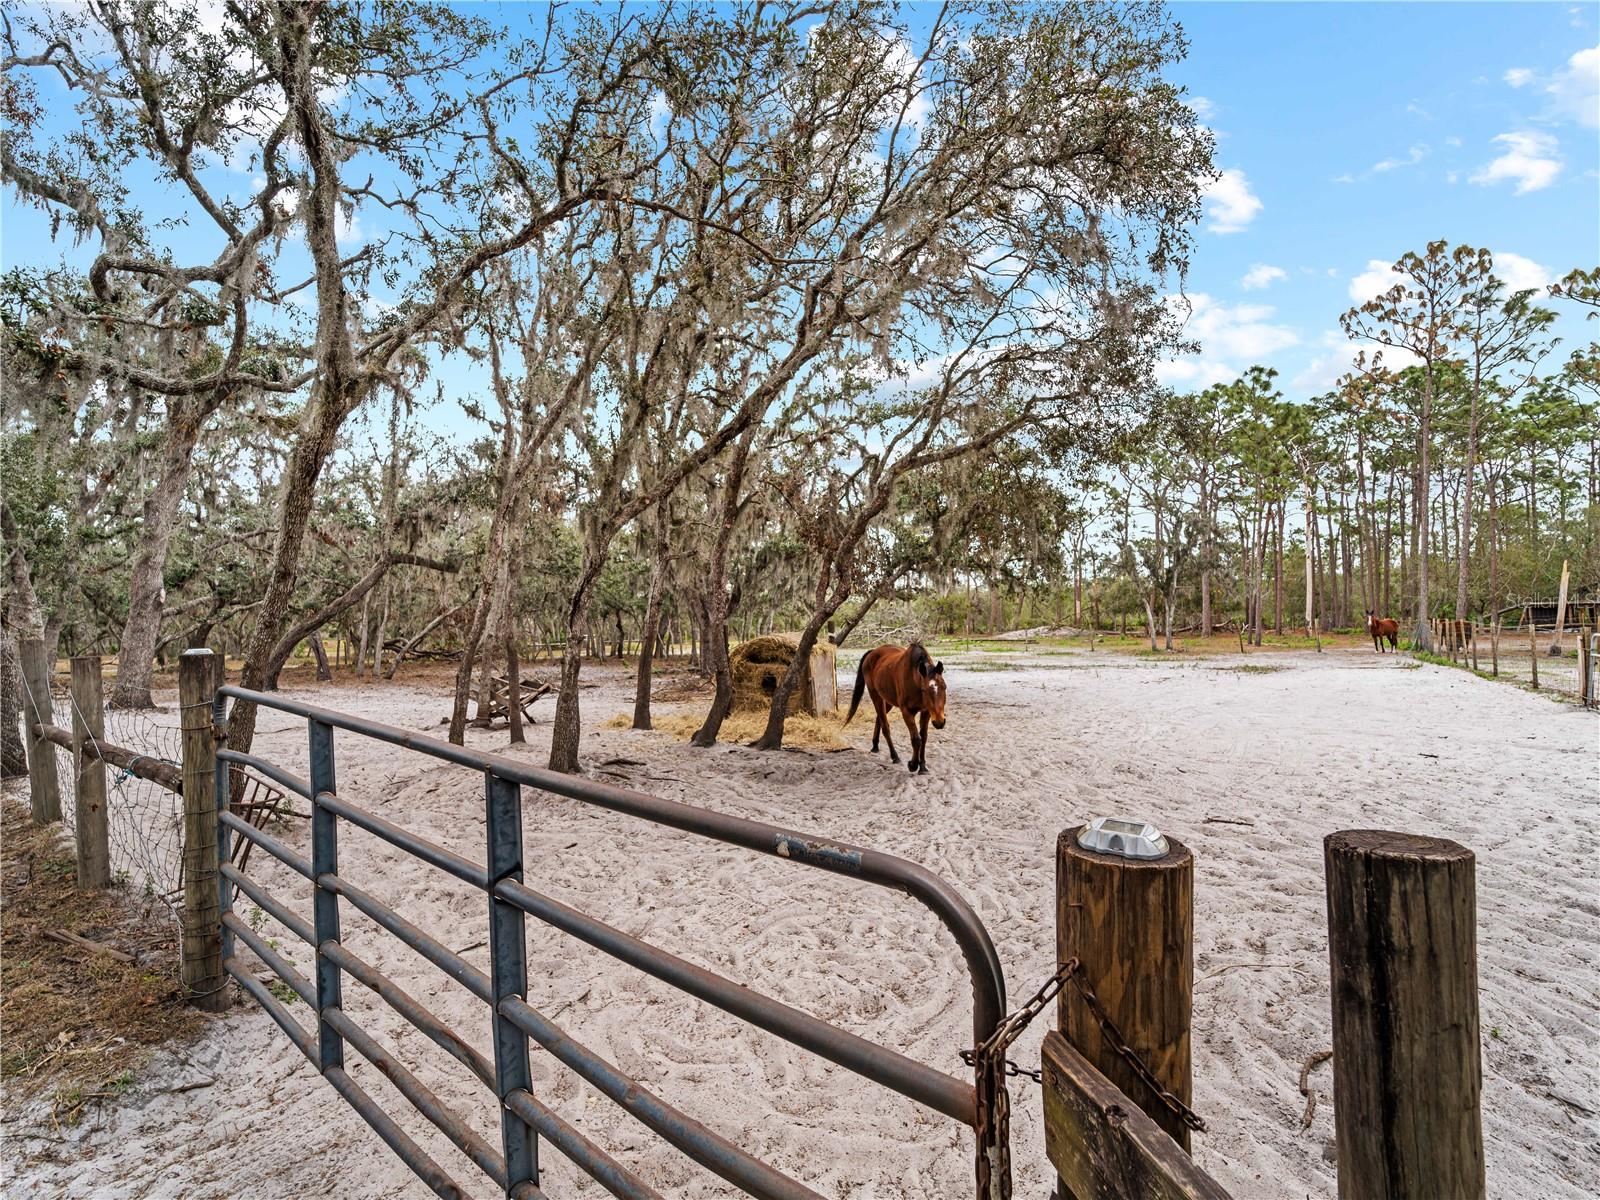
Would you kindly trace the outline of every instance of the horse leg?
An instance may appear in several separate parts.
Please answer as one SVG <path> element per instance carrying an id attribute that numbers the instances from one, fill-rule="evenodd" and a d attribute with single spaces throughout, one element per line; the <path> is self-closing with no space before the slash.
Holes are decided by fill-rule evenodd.
<path id="1" fill-rule="evenodd" d="M 908 764 L 908 770 L 915 775 L 921 767 L 922 739 L 919 737 L 913 714 L 902 708 L 902 715 L 908 730 L 912 743 L 912 756 Z"/>
<path id="2" fill-rule="evenodd" d="M 875 709 L 875 716 L 871 752 L 877 753 L 879 749 L 880 735 L 885 727 L 885 720 L 883 706 L 875 695 L 871 698 Z"/>
<path id="3" fill-rule="evenodd" d="M 900 759 L 892 741 L 890 724 L 886 708 L 880 708 L 880 714 L 879 718 L 882 728 L 884 740 L 887 744 L 891 763 L 899 763 Z"/>
<path id="4" fill-rule="evenodd" d="M 929 714 L 923 711 L 920 715 L 919 723 L 918 764 L 918 773 L 923 774 L 928 773 L 926 758 L 926 752 L 928 741 Z"/>

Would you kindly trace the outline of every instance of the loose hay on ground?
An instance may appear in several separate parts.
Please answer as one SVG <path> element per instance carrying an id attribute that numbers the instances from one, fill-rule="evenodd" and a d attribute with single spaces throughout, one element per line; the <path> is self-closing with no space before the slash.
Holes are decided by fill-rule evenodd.
<path id="1" fill-rule="evenodd" d="M 784 729 L 784 744 L 789 747 L 823 750 L 847 749 L 850 744 L 844 738 L 842 717 L 837 713 L 821 716 L 793 713 L 786 718 Z M 728 743 L 748 743 L 761 736 L 766 728 L 767 712 L 731 711 L 722 724 L 718 740 Z M 705 712 L 697 710 L 652 713 L 653 732 L 663 733 L 686 741 L 704 724 Z M 633 724 L 631 714 L 621 713 L 605 722 L 604 728 L 627 729 Z"/>

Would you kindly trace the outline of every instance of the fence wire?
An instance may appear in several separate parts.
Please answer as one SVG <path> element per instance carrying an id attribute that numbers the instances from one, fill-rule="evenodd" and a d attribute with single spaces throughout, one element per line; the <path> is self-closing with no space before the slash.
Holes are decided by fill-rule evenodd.
<path id="1" fill-rule="evenodd" d="M 176 921 L 181 907 L 184 816 L 182 796 L 120 767 L 106 763 L 107 839 L 113 880 L 153 903 L 159 902 Z M 125 748 L 149 759 L 181 768 L 181 733 L 177 711 L 108 709 L 104 713 L 104 743 Z M 72 751 L 56 746 L 63 822 L 76 838 L 76 771 Z M 76 708 L 69 693 L 51 694 L 52 724 L 71 732 Z"/>

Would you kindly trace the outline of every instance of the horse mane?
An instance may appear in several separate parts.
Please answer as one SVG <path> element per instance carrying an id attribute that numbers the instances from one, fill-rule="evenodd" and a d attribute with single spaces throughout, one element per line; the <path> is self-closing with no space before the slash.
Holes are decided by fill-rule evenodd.
<path id="1" fill-rule="evenodd" d="M 924 676 L 929 676 L 932 672 L 932 659 L 921 642 L 913 641 L 908 648 L 910 664 L 917 673 Z"/>

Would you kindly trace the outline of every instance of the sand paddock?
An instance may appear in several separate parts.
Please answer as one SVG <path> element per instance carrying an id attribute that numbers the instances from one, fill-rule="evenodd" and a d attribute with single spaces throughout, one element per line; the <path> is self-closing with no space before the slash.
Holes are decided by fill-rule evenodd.
<path id="1" fill-rule="evenodd" d="M 994 937 L 1015 1003 L 1053 969 L 1053 842 L 1060 829 L 1113 810 L 1150 818 L 1196 853 L 1195 1106 L 1210 1123 L 1194 1154 L 1238 1198 L 1333 1196 L 1331 1068 L 1311 1073 L 1320 1100 L 1311 1130 L 1301 1132 L 1300 1065 L 1330 1042 L 1321 837 L 1337 828 L 1384 827 L 1453 837 L 1477 851 L 1485 1128 L 1490 1195 L 1578 1200 L 1599 1190 L 1600 863 L 1596 716 L 1457 671 L 1359 652 L 1339 652 L 1204 660 L 1161 661 L 1080 653 L 948 657 L 950 726 L 931 741 L 928 776 L 916 778 L 865 751 L 872 723 L 857 716 L 848 753 L 764 754 L 729 745 L 698 753 L 667 736 L 600 727 L 629 702 L 621 673 L 593 669 L 584 699 L 586 761 L 638 759 L 604 768 L 658 794 L 897 852 L 938 872 L 966 895 Z M 525 834 L 529 884 L 591 914 L 859 1033 L 954 1073 L 970 1036 L 970 993 L 953 943 L 916 904 L 892 894 L 528 792 Z M 530 1002 L 658 1093 L 826 1195 L 855 1198 L 970 1194 L 970 1136 L 965 1130 L 530 921 Z M 74 1129 L 51 1130 L 38 1107 L 7 1113 L 9 1194 L 115 1197 L 422 1197 L 426 1192 L 253 1004 L 239 1004 L 193 1044 L 159 1057 L 130 1096 Z M 472 858 L 482 860 L 483 802 L 480 776 L 340 734 L 340 793 Z M 486 968 L 482 896 L 348 826 L 341 833 L 341 871 Z M 669 1196 L 734 1195 L 541 1053 L 533 1055 L 535 1087 L 550 1104 Z M 494 1141 L 497 1127 L 481 1086 L 357 984 L 346 982 L 347 1008 Z M 345 933 L 354 949 L 488 1051 L 488 1016 L 477 1000 L 352 912 Z M 398 685 L 295 693 L 412 729 L 432 732 L 448 706 L 441 687 Z M 1035 1085 L 1012 1081 L 1017 1196 L 1049 1192 Z M 363 1062 L 352 1072 L 474 1196 L 493 1188 Z M 303 770 L 304 724 L 264 714 L 259 750 Z M 549 1148 L 543 1187 L 553 1199 L 602 1193 Z M 304 882 L 257 855 L 250 873 L 309 915 Z M 262 926 L 304 968 L 307 952 L 267 919 Z M 1019 1042 L 1014 1058 L 1036 1061 L 1042 1023 Z M 539 724 L 527 754 L 541 762 L 549 725 Z M 505 734 L 472 734 L 472 745 L 499 749 Z"/>

